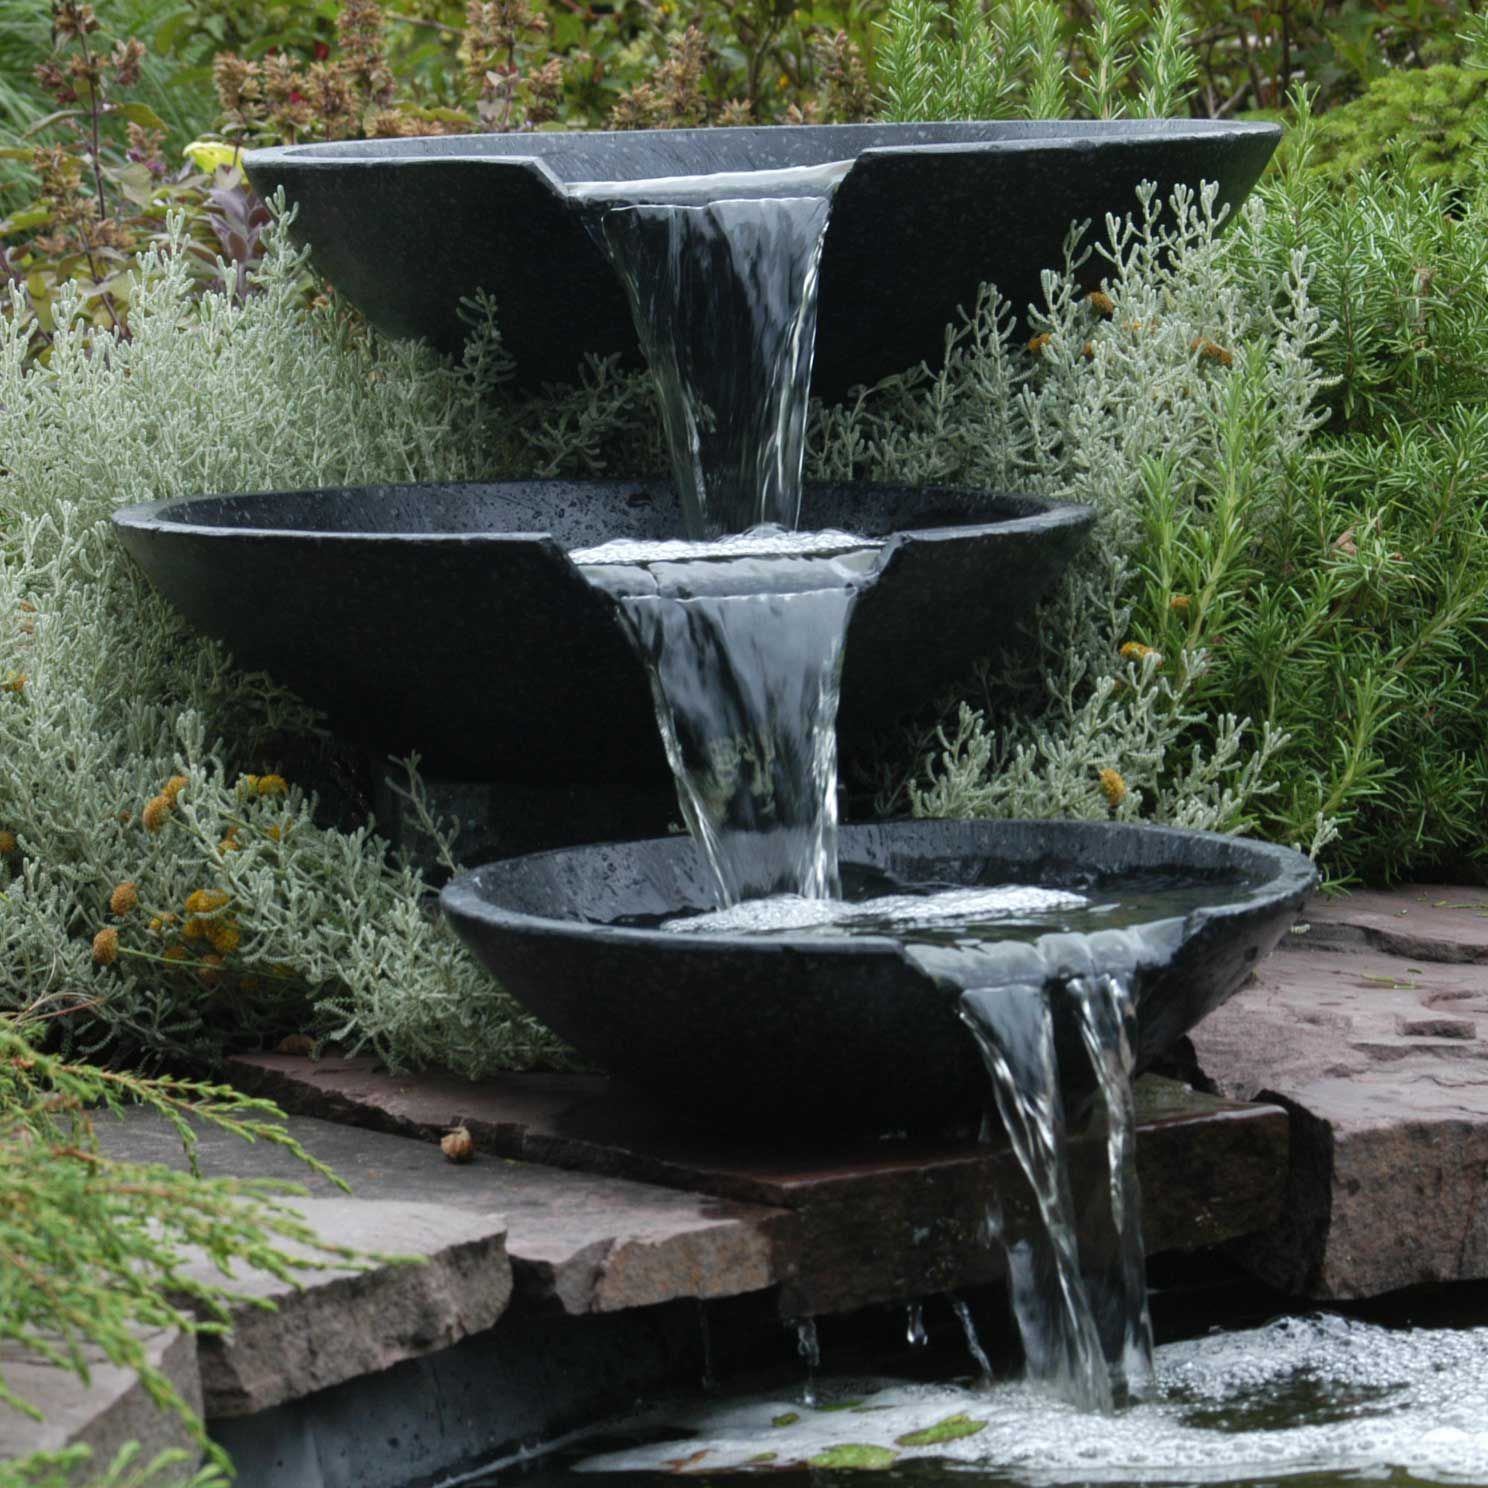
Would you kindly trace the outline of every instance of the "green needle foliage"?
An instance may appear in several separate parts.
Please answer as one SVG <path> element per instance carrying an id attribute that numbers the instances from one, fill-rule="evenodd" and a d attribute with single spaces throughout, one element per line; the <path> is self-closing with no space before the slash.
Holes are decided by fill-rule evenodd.
<path id="1" fill-rule="evenodd" d="M 1092 0 L 1084 25 L 1074 24 L 1074 12 L 1052 0 L 999 0 L 987 6 L 979 0 L 889 0 L 874 58 L 881 117 L 889 121 L 1140 116 L 1163 117 L 1180 111 L 1198 75 L 1198 57 L 1190 44 L 1191 27 L 1181 0 L 1164 0 L 1147 10 L 1118 0 Z"/>
<path id="2" fill-rule="evenodd" d="M 233 1268 L 247 1267 L 291 1281 L 309 1269 L 361 1264 L 351 1252 L 323 1245 L 284 1197 L 302 1190 L 263 1181 L 202 1178 L 195 1170 L 196 1131 L 203 1125 L 286 1148 L 316 1173 L 339 1182 L 288 1135 L 277 1108 L 224 1087 L 177 1079 L 154 1079 L 70 1062 L 43 1049 L 51 1017 L 0 1018 L 0 1341 L 34 1359 L 44 1359 L 87 1382 L 98 1358 L 135 1371 L 156 1405 L 177 1413 L 208 1448 L 204 1428 L 169 1380 L 150 1362 L 143 1337 L 158 1329 L 221 1333 L 231 1318 Z M 121 1115 L 130 1107 L 146 1107 L 172 1124 L 193 1164 L 190 1172 L 108 1157 L 98 1140 L 96 1117 Z M 55 1459 L 11 1466 L 12 1481 L 45 1483 L 49 1472 L 62 1470 Z M 24 1413 L 38 1414 L 0 1368 L 0 1401 Z M 104 1480 L 120 1484 L 148 1481 L 128 1459 Z M 221 1270 L 222 1282 L 205 1282 L 190 1267 L 204 1257 Z"/>
<path id="3" fill-rule="evenodd" d="M 165 1452 L 148 1461 L 142 1461 L 137 1443 L 128 1443 L 109 1464 L 93 1464 L 91 1449 L 76 1447 L 57 1452 L 38 1453 L 0 1465 L 0 1488 L 77 1488 L 80 1473 L 94 1465 L 100 1470 L 86 1479 L 85 1488 L 229 1488 L 231 1479 L 218 1462 L 196 1467 L 186 1453 L 176 1450 Z"/>

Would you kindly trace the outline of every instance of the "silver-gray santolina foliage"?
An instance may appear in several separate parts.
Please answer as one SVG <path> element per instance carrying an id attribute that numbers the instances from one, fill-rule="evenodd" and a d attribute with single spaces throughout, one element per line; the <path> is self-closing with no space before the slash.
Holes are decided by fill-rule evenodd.
<path id="1" fill-rule="evenodd" d="M 592 363 L 574 391 L 519 405 L 501 390 L 507 368 L 484 304 L 463 366 L 379 338 L 335 311 L 303 312 L 304 261 L 275 228 L 253 297 L 193 299 L 185 267 L 168 252 L 146 260 L 126 342 L 59 331 L 45 366 L 27 364 L 25 313 L 0 318 L 0 835 L 0 1007 L 80 1010 L 64 1021 L 80 1039 L 158 1051 L 211 1050 L 236 1032 L 271 1028 L 333 1035 L 398 1063 L 436 1062 L 466 1073 L 563 1059 L 555 1041 L 503 997 L 429 914 L 421 880 L 391 863 L 375 834 L 323 826 L 299 782 L 263 772 L 275 738 L 315 730 L 313 714 L 268 679 L 235 671 L 220 648 L 190 631 L 133 572 L 106 524 L 115 505 L 208 492 L 580 471 L 624 474 L 661 468 L 654 410 L 645 380 Z M 1179 749 L 1191 715 L 1184 696 L 1204 657 L 1122 653 L 1144 512 L 1203 513 L 1214 542 L 1231 541 L 1299 454 L 1313 425 L 1318 376 L 1307 354 L 1319 332 L 1301 255 L 1279 270 L 1252 248 L 1260 207 L 1218 242 L 1209 197 L 1179 196 L 1165 256 L 1155 200 L 1135 203 L 1135 223 L 1106 224 L 1104 293 L 1077 292 L 1072 263 L 1046 278 L 1047 307 L 1019 333 L 991 290 L 954 339 L 946 371 L 903 375 L 815 417 L 811 461 L 818 475 L 971 483 L 1090 502 L 1101 518 L 1082 562 L 1043 618 L 1036 667 L 988 672 L 978 683 L 999 712 L 955 711 L 910 778 L 888 783 L 885 796 L 926 814 L 1143 817 L 1228 830 L 1243 824 L 1279 742 L 1227 719 L 1209 755 Z"/>

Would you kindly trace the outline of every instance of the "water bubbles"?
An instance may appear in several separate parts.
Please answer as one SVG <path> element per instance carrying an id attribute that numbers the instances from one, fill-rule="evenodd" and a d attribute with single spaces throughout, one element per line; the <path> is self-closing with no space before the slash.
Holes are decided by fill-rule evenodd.
<path id="1" fill-rule="evenodd" d="M 882 547 L 879 541 L 838 530 L 792 531 L 772 523 L 763 523 L 745 531 L 711 539 L 652 539 L 617 538 L 594 547 L 570 550 L 569 556 L 574 563 L 583 566 L 619 564 L 645 565 L 691 561 L 724 561 L 742 558 L 823 556 Z"/>
<path id="2" fill-rule="evenodd" d="M 1488 1327 L 1454 1330 L 1392 1330 L 1342 1317 L 1288 1318 L 1257 1329 L 1209 1335 L 1156 1350 L 1157 1396 L 1112 1415 L 1088 1416 L 1028 1385 L 1006 1381 L 975 1387 L 884 1379 L 822 1380 L 817 1394 L 832 1407 L 802 1410 L 776 1393 L 662 1411 L 649 1420 L 695 1435 L 589 1459 L 580 1470 L 652 1470 L 667 1460 L 702 1453 L 683 1473 L 727 1472 L 770 1450 L 773 1469 L 808 1464 L 847 1444 L 875 1448 L 895 1462 L 928 1457 L 1035 1488 L 1067 1484 L 1239 1484 L 1303 1474 L 1382 1476 L 1401 1470 L 1428 1481 L 1488 1484 Z"/>
<path id="3" fill-rule="evenodd" d="M 667 920 L 660 928 L 679 933 L 712 934 L 766 934 L 838 928 L 888 934 L 943 924 L 1048 915 L 1085 906 L 1087 901 L 1079 894 L 1033 886 L 1008 884 L 988 887 L 946 889 L 923 894 L 884 895 L 853 902 L 836 899 L 810 899 L 790 893 L 746 901 L 726 909 Z"/>

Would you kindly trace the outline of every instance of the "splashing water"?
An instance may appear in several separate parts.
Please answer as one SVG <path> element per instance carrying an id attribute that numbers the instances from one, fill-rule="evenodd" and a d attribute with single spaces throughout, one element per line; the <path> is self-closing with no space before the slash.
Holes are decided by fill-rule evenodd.
<path id="1" fill-rule="evenodd" d="M 840 162 L 811 168 L 642 181 L 577 183 L 567 190 L 583 206 L 626 291 L 638 337 L 659 390 L 663 421 L 688 535 L 699 539 L 772 521 L 794 528 L 799 516 L 808 390 L 814 356 L 819 269 L 833 193 L 852 163 Z"/>
<path id="2" fill-rule="evenodd" d="M 968 1304 L 962 1298 L 952 1295 L 949 1299 L 952 1310 L 961 1326 L 968 1350 L 977 1366 L 982 1380 L 990 1380 L 993 1376 L 992 1364 L 981 1344 Z"/>
<path id="3" fill-rule="evenodd" d="M 807 1412 L 789 1425 L 779 1424 L 783 1392 L 667 1408 L 646 1417 L 666 1438 L 581 1461 L 583 1471 L 666 1470 L 682 1476 L 714 1475 L 750 1465 L 764 1447 L 772 1450 L 771 1470 L 809 1464 L 844 1444 L 867 1444 L 902 1464 L 931 1457 L 955 1466 L 943 1477 L 926 1475 L 910 1481 L 966 1482 L 966 1468 L 979 1467 L 998 1485 L 1139 1484 L 1277 1484 L 1296 1474 L 1320 1473 L 1332 1485 L 1356 1475 L 1369 1482 L 1488 1484 L 1488 1327 L 1394 1329 L 1334 1316 L 1283 1319 L 1252 1330 L 1208 1334 L 1157 1349 L 1155 1396 L 1115 1416 L 1084 1417 L 1042 1391 L 1009 1380 L 977 1388 L 876 1379 L 823 1380 L 819 1391 L 827 1401 L 858 1400 L 860 1408 Z"/>
<path id="4" fill-rule="evenodd" d="M 815 1321 L 809 1318 L 797 1322 L 796 1328 L 798 1353 L 805 1363 L 807 1371 L 807 1378 L 802 1393 L 802 1403 L 813 1407 L 817 1400 L 815 1385 L 815 1376 L 821 1362 L 819 1339 Z"/>

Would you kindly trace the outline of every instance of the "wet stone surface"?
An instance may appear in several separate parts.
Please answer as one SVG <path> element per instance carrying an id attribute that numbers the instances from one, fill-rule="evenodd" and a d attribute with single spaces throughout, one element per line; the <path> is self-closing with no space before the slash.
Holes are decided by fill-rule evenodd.
<path id="1" fill-rule="evenodd" d="M 363 1251 L 422 1258 L 423 1265 L 372 1264 L 367 1270 L 310 1272 L 300 1291 L 260 1272 L 238 1276 L 233 1283 L 245 1296 L 273 1300 L 275 1312 L 240 1305 L 229 1338 L 201 1340 L 201 1371 L 206 1413 L 215 1419 L 248 1415 L 443 1350 L 498 1324 L 515 1292 L 528 1309 L 562 1315 L 586 1315 L 641 1308 L 679 1298 L 708 1298 L 761 1290 L 779 1281 L 776 1232 L 788 1216 L 612 1179 L 593 1178 L 480 1155 L 471 1164 L 450 1164 L 432 1139 L 411 1140 L 305 1118 L 290 1122 L 291 1134 L 353 1186 L 350 1198 L 321 1179 L 309 1179 L 310 1197 L 292 1201 L 325 1241 Z M 203 1131 L 199 1156 L 204 1173 L 305 1183 L 305 1170 L 281 1150 Z M 133 1160 L 183 1166 L 179 1145 L 165 1125 L 143 1114 L 99 1129 L 106 1151 Z"/>
<path id="2" fill-rule="evenodd" d="M 1254 982 L 1198 1027 L 1192 1037 L 1201 1070 L 1220 1092 L 1237 1099 L 1279 1099 L 1292 1114 L 1294 1152 L 1285 1223 L 1239 1255 L 1264 1280 L 1291 1292 L 1321 1298 L 1363 1298 L 1414 1284 L 1488 1278 L 1488 1038 L 1488 890 L 1411 885 L 1315 902 L 1306 910 L 1306 932 L 1295 934 L 1261 967 Z"/>
<path id="3" fill-rule="evenodd" d="M 475 1084 L 441 1076 L 393 1077 L 377 1073 L 370 1060 L 265 1055 L 234 1061 L 235 1078 L 290 1107 L 372 1127 L 428 1136 L 463 1123 L 484 1152 L 687 1190 L 692 1204 L 725 1202 L 766 1208 L 771 1215 L 772 1260 L 784 1315 L 834 1312 L 997 1280 L 1003 1263 L 977 1242 L 990 1185 L 1015 1194 L 1024 1184 L 1010 1151 L 971 1142 L 874 1140 L 825 1145 L 805 1135 L 790 1142 L 724 1142 L 596 1076 L 506 1076 Z M 1199 1248 L 1270 1226 L 1278 1219 L 1286 1169 L 1287 1120 L 1275 1107 L 1234 1105 L 1149 1077 L 1139 1082 L 1138 1164 L 1144 1193 L 1144 1230 L 1149 1251 Z M 523 1246 L 519 1211 L 504 1203 L 512 1225 L 509 1246 L 522 1285 Z"/>

